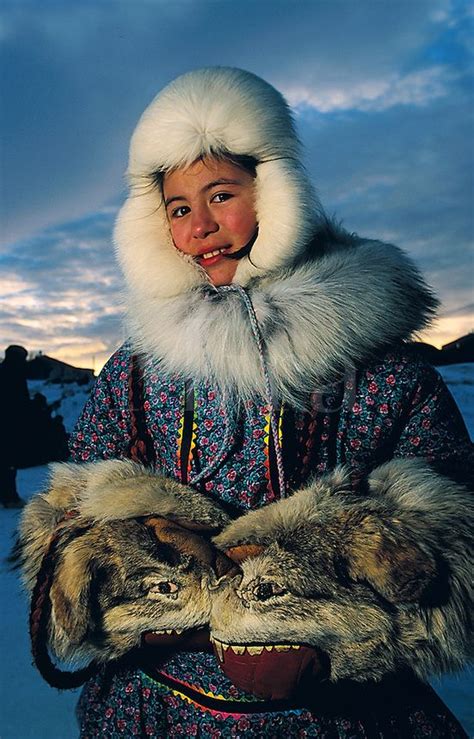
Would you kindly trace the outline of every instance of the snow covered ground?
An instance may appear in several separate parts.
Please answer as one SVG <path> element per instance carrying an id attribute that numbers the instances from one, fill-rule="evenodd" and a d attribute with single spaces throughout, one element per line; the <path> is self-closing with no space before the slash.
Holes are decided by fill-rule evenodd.
<path id="1" fill-rule="evenodd" d="M 474 364 L 459 364 L 438 368 L 438 370 L 447 384 L 458 405 L 462 412 L 467 427 L 471 437 L 474 441 Z"/>
<path id="2" fill-rule="evenodd" d="M 77 691 L 61 692 L 51 688 L 45 683 L 31 664 L 27 619 L 26 601 L 20 590 L 17 575 L 3 567 L 0 573 L 0 600 L 2 604 L 3 624 L 0 633 L 0 652 L 1 656 L 0 677 L 1 704 L 0 711 L 0 739 L 74 739 L 78 734 L 74 713 Z M 455 676 L 449 676 L 433 682 L 437 691 L 461 721 L 470 736 L 474 738 L 473 681 L 473 672 L 466 671 Z M 461 409 L 472 438 L 474 434 L 474 365 L 451 365 L 440 370 Z M 61 404 L 57 412 L 63 415 L 66 428 L 70 431 L 89 392 L 87 388 L 70 385 L 47 385 L 42 382 L 30 382 L 30 393 L 42 392 L 50 403 L 60 399 Z M 27 499 L 44 487 L 47 476 L 47 467 L 38 467 L 19 471 L 18 476 L 18 488 L 22 497 Z M 0 509 L 0 557 L 4 560 L 10 549 L 18 519 L 18 511 Z"/>

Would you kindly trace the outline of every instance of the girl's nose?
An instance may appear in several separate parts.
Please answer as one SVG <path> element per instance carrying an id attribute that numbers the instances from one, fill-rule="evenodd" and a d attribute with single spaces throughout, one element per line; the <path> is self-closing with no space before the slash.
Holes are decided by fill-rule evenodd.
<path id="1" fill-rule="evenodd" d="M 192 237 L 198 239 L 205 239 L 208 235 L 217 231 L 219 227 L 208 207 L 203 207 L 193 209 L 191 216 L 192 218 Z"/>

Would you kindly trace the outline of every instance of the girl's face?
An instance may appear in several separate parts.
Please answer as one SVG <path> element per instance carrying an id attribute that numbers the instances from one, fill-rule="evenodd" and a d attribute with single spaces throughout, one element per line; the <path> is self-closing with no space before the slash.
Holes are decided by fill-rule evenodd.
<path id="1" fill-rule="evenodd" d="M 235 253 L 247 244 L 255 234 L 257 225 L 254 203 L 254 179 L 251 174 L 238 166 L 227 161 L 209 158 L 195 162 L 187 168 L 173 171 L 165 175 L 163 185 L 164 201 L 175 247 L 182 252 L 192 256 L 207 273 L 214 286 L 231 284 L 239 261 L 226 258 L 227 254 Z"/>

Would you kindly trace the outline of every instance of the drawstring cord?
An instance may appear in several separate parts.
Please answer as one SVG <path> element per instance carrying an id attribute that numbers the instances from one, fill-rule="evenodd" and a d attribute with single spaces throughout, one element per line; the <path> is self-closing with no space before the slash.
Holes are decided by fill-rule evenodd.
<path id="1" fill-rule="evenodd" d="M 270 422 L 277 467 L 280 498 L 286 497 L 286 486 L 281 445 L 279 438 L 278 423 L 276 411 L 273 401 L 269 374 L 265 354 L 265 345 L 253 304 L 246 290 L 241 286 L 235 283 L 230 285 L 220 287 L 219 289 L 224 292 L 237 292 L 241 297 L 248 313 L 252 330 L 257 347 L 263 376 L 265 385 L 265 399 L 269 410 Z"/>

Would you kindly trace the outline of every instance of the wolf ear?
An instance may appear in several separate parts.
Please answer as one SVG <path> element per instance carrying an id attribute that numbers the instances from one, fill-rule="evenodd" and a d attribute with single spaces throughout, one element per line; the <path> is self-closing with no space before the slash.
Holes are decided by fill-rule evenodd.
<path id="1" fill-rule="evenodd" d="M 351 579 L 358 581 L 364 580 L 370 583 L 384 598 L 393 603 L 406 603 L 419 601 L 436 579 L 438 574 L 435 559 L 423 550 L 415 540 L 413 536 L 409 536 L 406 531 L 396 525 L 391 527 L 374 515 L 366 515 L 355 528 L 346 552 L 347 562 L 347 573 Z"/>
<path id="2" fill-rule="evenodd" d="M 77 647 L 83 642 L 91 623 L 90 600 L 90 589 L 93 571 L 93 553 L 94 549 L 89 542 L 80 537 L 66 548 L 58 566 L 50 594 L 55 637 L 53 647 L 60 657 L 65 657 L 69 649 L 69 645 Z"/>

